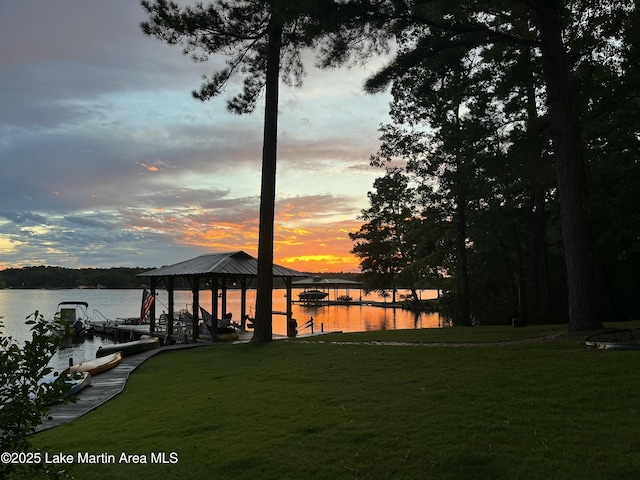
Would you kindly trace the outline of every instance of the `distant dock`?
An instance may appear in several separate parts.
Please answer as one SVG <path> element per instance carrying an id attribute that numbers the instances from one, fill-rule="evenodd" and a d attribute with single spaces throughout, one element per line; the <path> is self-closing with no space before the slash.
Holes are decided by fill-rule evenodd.
<path id="1" fill-rule="evenodd" d="M 439 299 L 433 299 L 419 300 L 418 302 L 406 300 L 393 302 L 366 300 L 328 300 L 322 299 L 320 300 L 292 300 L 292 304 L 311 307 L 332 306 L 370 306 L 384 308 L 397 308 L 409 310 L 414 310 L 431 312 L 435 312 L 439 311 Z"/>

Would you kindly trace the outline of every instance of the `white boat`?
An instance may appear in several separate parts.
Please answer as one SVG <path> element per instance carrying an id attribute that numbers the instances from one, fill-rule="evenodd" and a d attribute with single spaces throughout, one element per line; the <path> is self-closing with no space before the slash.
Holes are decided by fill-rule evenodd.
<path id="1" fill-rule="evenodd" d="M 88 303 L 83 301 L 65 301 L 59 303 L 56 315 L 59 315 L 60 319 L 64 321 L 69 326 L 65 332 L 58 332 L 64 336 L 71 335 L 78 335 L 91 332 L 93 327 L 92 328 L 88 314 Z"/>
<path id="2" fill-rule="evenodd" d="M 321 300 L 327 297 L 328 293 L 317 290 L 308 290 L 301 292 L 298 296 L 301 301 L 316 301 Z"/>

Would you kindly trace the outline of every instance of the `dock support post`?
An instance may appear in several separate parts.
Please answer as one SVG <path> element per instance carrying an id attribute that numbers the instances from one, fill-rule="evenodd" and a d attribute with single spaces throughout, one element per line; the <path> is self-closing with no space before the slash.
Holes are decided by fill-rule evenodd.
<path id="1" fill-rule="evenodd" d="M 156 306 L 155 299 L 151 305 L 149 314 L 150 318 L 150 333 L 152 336 L 155 331 Z M 150 284 L 150 292 L 154 299 L 158 298 L 157 297 L 157 280 L 155 277 L 151 277 Z"/>
<path id="2" fill-rule="evenodd" d="M 216 343 L 217 339 L 217 329 L 218 307 L 218 288 L 219 280 L 217 276 L 213 276 L 211 280 L 211 297 L 212 295 L 211 303 L 212 301 L 211 310 L 212 317 L 211 334 L 211 340 Z"/>
<path id="3" fill-rule="evenodd" d="M 167 335 L 169 338 L 173 335 L 174 315 L 175 310 L 174 299 L 174 278 L 169 276 L 167 280 L 168 300 L 168 304 Z"/>
<path id="4" fill-rule="evenodd" d="M 246 302 L 247 284 L 247 280 L 244 276 L 241 279 L 241 314 L 240 312 L 241 320 L 241 327 L 242 331 L 246 331 Z"/>
<path id="5" fill-rule="evenodd" d="M 221 305 L 222 313 L 221 318 L 226 318 L 227 312 L 227 278 L 223 276 L 222 280 L 221 295 Z"/>
<path id="6" fill-rule="evenodd" d="M 219 310 L 218 297 L 219 277 L 215 276 L 211 280 L 211 291 L 212 299 L 211 310 L 212 318 L 217 319 Z"/>
<path id="7" fill-rule="evenodd" d="M 192 290 L 193 296 L 192 334 L 192 339 L 193 343 L 196 343 L 198 338 L 199 302 L 199 289 L 200 279 L 197 275 L 193 280 Z"/>
<path id="8" fill-rule="evenodd" d="M 291 299 L 292 293 L 292 281 L 290 277 L 285 277 L 286 289 L 286 324 L 287 336 L 291 338 L 295 337 L 297 332 L 297 325 L 296 325 L 292 315 L 292 303 Z"/>

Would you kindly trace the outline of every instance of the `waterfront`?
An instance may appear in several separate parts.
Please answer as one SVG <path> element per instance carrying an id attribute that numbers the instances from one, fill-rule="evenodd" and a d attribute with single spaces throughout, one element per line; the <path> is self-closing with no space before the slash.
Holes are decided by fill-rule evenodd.
<path id="1" fill-rule="evenodd" d="M 98 319 L 102 316 L 113 319 L 139 316 L 142 293 L 141 289 L 82 289 L 36 290 L 6 289 L 0 291 L 0 315 L 5 333 L 22 342 L 29 337 L 29 328 L 25 323 L 25 318 L 37 310 L 47 319 L 51 319 L 56 311 L 58 303 L 65 301 L 86 301 L 89 305 L 89 316 Z M 438 313 L 424 312 L 412 312 L 407 310 L 366 305 L 341 305 L 309 306 L 293 304 L 293 315 L 297 320 L 301 334 L 310 333 L 309 329 L 300 328 L 313 316 L 316 332 L 323 327 L 325 331 L 341 331 L 348 332 L 390 329 L 435 328 L 443 326 L 443 321 Z M 77 362 L 92 358 L 99 347 L 111 340 L 95 337 L 80 344 L 72 345 L 59 352 L 56 366 L 67 366 L 69 357 Z M 239 321 L 240 303 L 240 290 L 228 290 L 227 311 L 233 313 L 233 319 Z M 175 308 L 191 310 L 192 296 L 191 291 L 175 291 Z M 273 290 L 273 311 L 286 311 L 285 290 Z M 286 335 L 286 317 L 282 315 L 273 315 L 273 333 L 281 335 Z M 166 290 L 157 290 L 156 315 L 167 309 L 168 297 Z M 211 312 L 211 291 L 201 291 L 200 304 Z M 255 290 L 248 290 L 247 295 L 248 312 L 251 317 L 254 313 Z M 375 293 L 365 296 L 363 291 L 362 300 L 384 302 L 384 298 Z M 435 290 L 423 290 L 421 299 L 435 298 L 437 294 Z M 294 290 L 293 295 L 296 300 L 298 291 Z M 353 290 L 349 293 L 355 298 L 356 294 Z"/>

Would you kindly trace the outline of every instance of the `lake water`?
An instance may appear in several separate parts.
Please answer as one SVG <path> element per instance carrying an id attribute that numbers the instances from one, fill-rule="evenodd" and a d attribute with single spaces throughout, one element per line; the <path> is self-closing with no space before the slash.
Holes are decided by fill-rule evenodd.
<path id="1" fill-rule="evenodd" d="M 140 289 L 131 290 L 121 289 L 84 289 L 38 290 L 6 289 L 0 291 L 0 316 L 4 326 L 4 332 L 21 342 L 30 337 L 29 326 L 25 325 L 25 318 L 38 310 L 46 319 L 51 319 L 61 301 L 83 301 L 89 304 L 89 317 L 99 319 L 101 315 L 109 319 L 139 316 L 142 293 Z M 418 313 L 396 308 L 386 308 L 364 305 L 308 306 L 293 304 L 293 317 L 297 319 L 300 335 L 311 332 L 300 328 L 313 316 L 316 332 L 323 326 L 324 331 L 338 331 L 350 332 L 391 329 L 436 328 L 443 326 L 444 321 L 438 313 Z M 54 367 L 65 368 L 72 357 L 75 363 L 94 358 L 98 347 L 112 341 L 96 336 L 81 343 L 63 348 L 56 357 Z M 240 290 L 227 290 L 227 311 L 233 313 L 233 320 L 240 321 Z M 191 311 L 192 295 L 190 291 L 175 291 L 175 310 L 184 309 Z M 286 311 L 286 290 L 273 290 L 273 311 Z M 164 310 L 168 311 L 168 293 L 162 289 L 157 291 L 156 316 Z M 282 315 L 273 315 L 273 333 L 286 335 L 286 317 Z M 199 304 L 211 312 L 211 291 L 201 291 Z M 254 317 L 255 290 L 247 290 L 247 309 L 250 316 Z M 421 292 L 421 299 L 437 298 L 436 290 L 425 290 Z M 363 291 L 362 301 L 385 301 L 376 293 L 365 296 Z M 348 292 L 342 291 L 331 291 L 331 299 Z M 349 294 L 356 299 L 359 292 L 352 290 Z M 293 295 L 297 300 L 297 291 L 293 290 Z"/>

